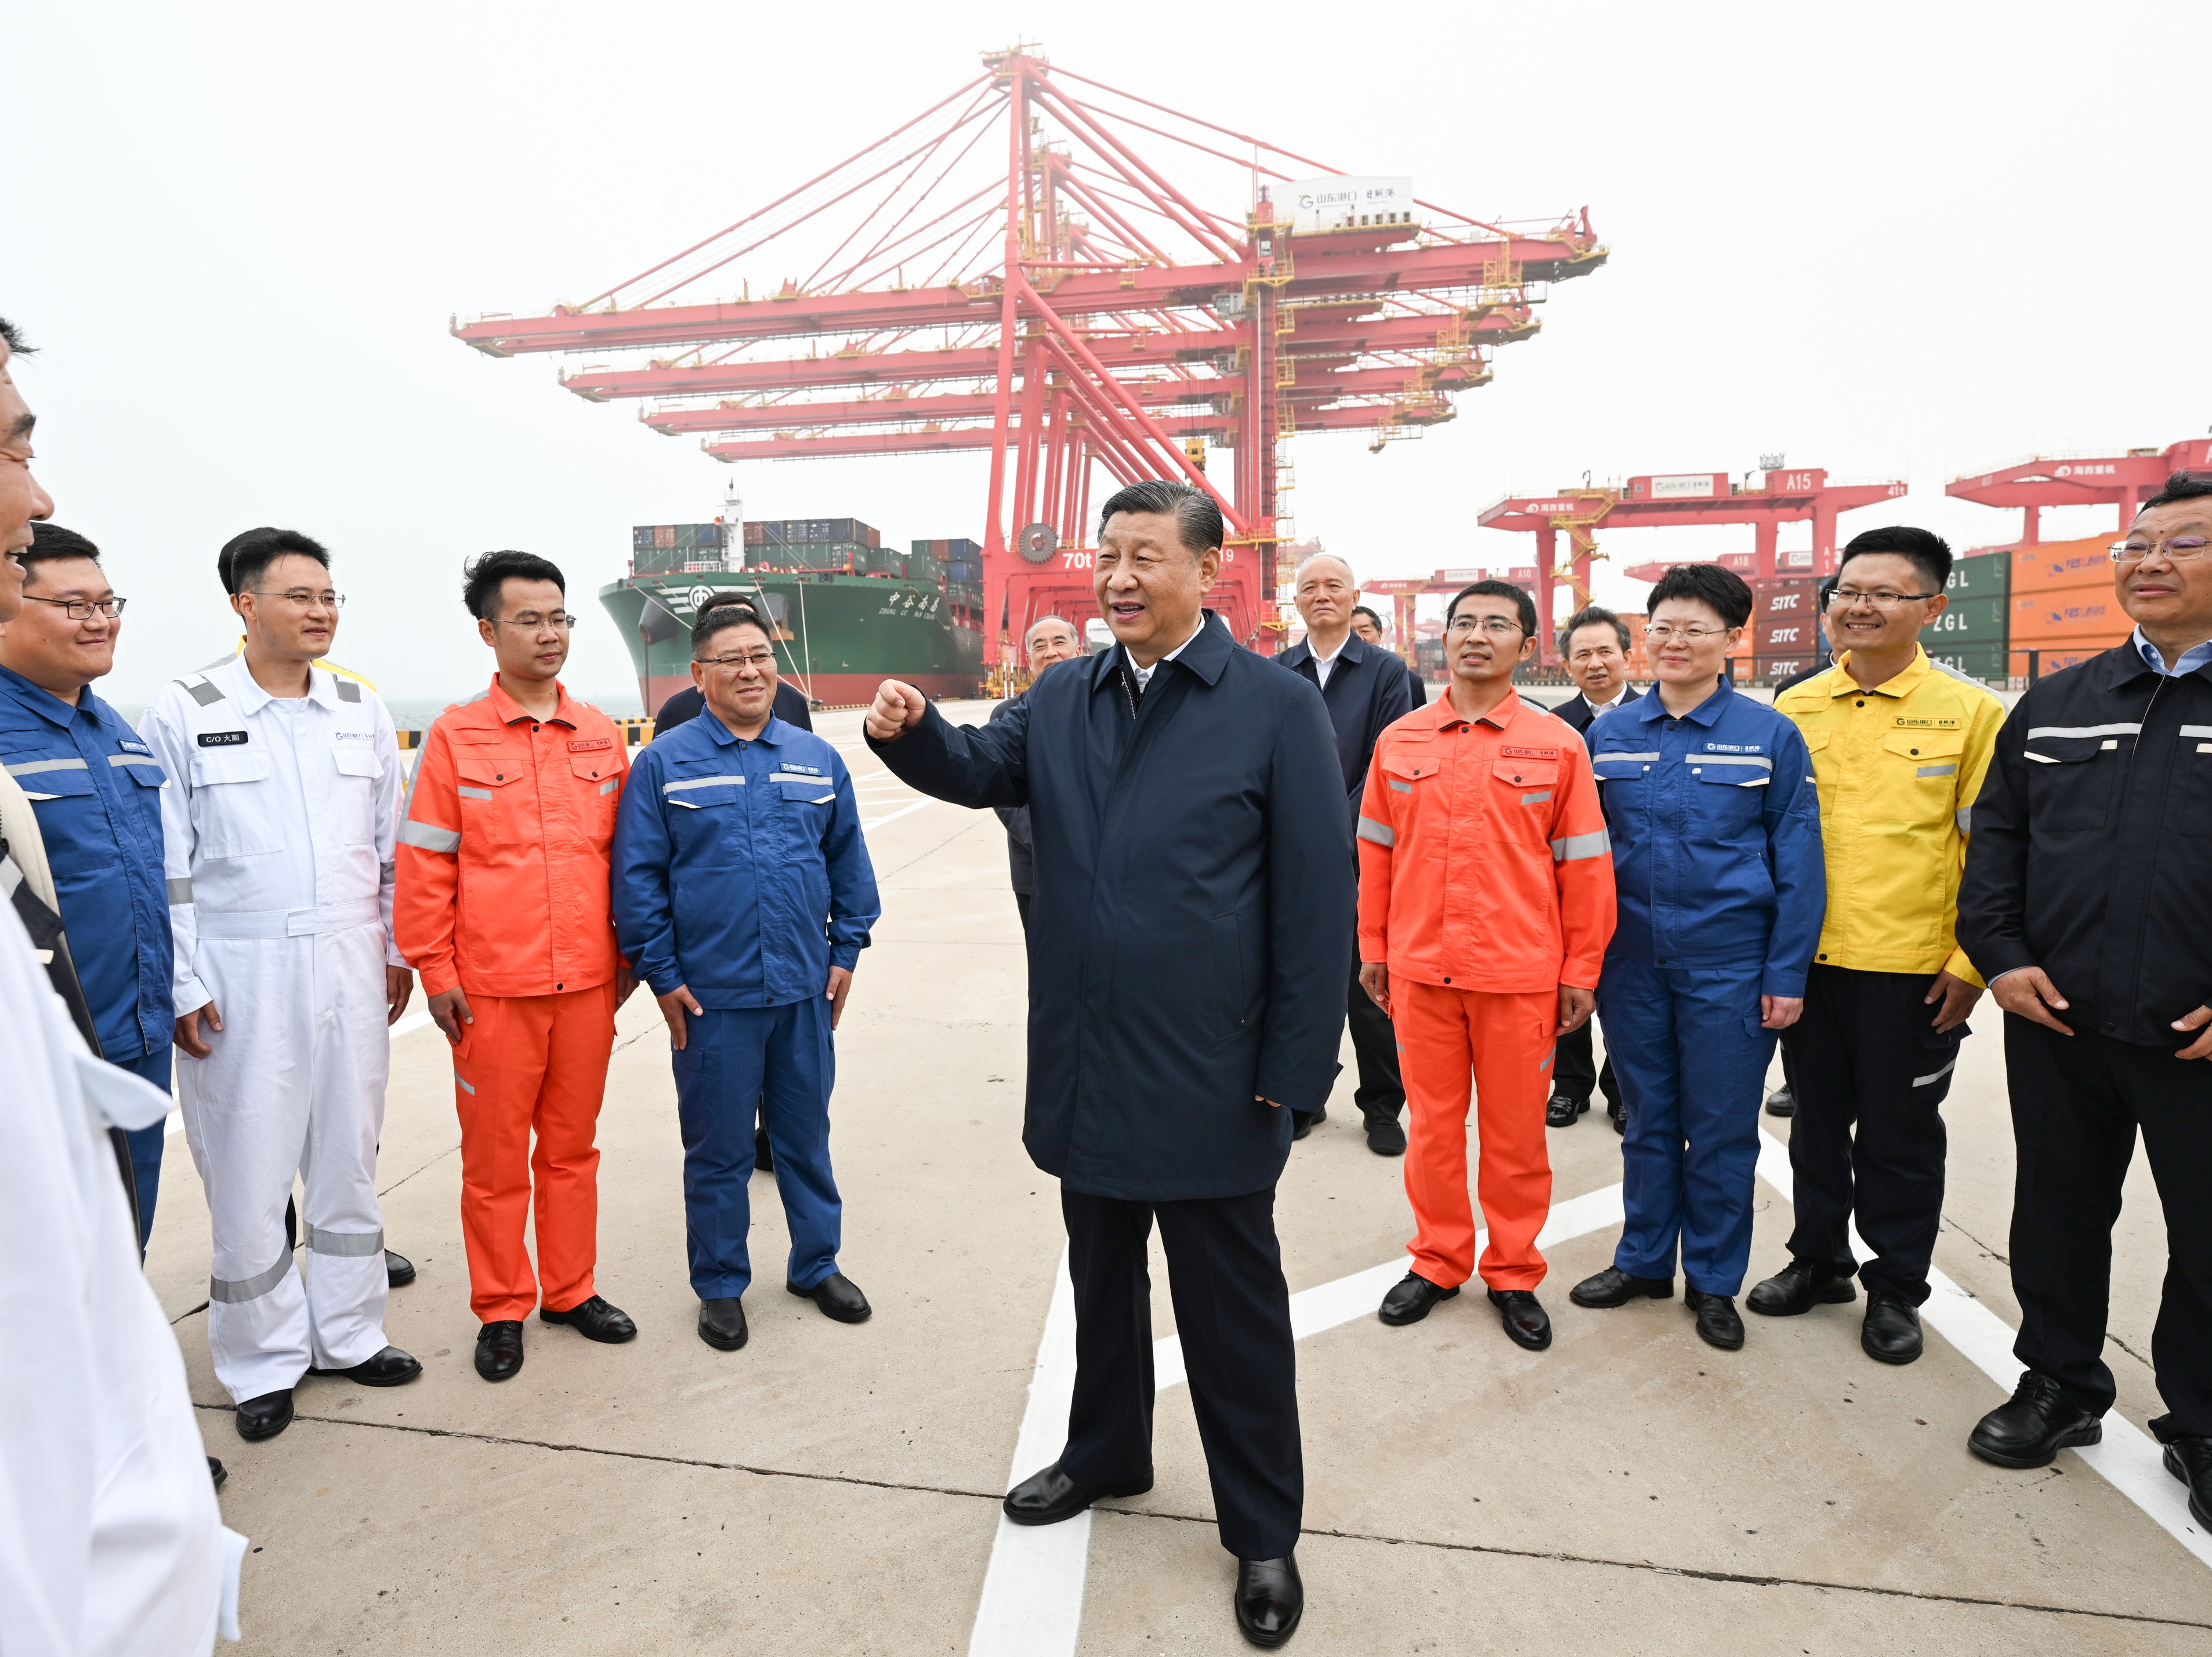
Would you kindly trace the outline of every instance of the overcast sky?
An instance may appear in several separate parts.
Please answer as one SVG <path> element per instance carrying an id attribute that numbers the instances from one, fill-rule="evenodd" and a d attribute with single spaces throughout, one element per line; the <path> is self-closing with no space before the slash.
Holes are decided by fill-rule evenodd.
<path id="1" fill-rule="evenodd" d="M 2033 452 L 2168 444 L 2212 426 L 2206 9 L 2185 4 L 1194 6 L 1186 3 L 445 5 L 49 4 L 12 12 L 0 306 L 42 349 L 16 375 L 40 417 L 39 469 L 66 523 L 100 541 L 131 607 L 111 696 L 132 702 L 235 637 L 211 569 L 220 543 L 255 523 L 293 524 L 329 542 L 349 603 L 335 655 L 402 698 L 465 693 L 490 665 L 458 602 L 459 559 L 491 545 L 529 547 L 562 564 L 580 614 L 571 685 L 635 699 L 628 655 L 593 593 L 623 572 L 631 524 L 714 517 L 727 471 L 696 448 L 556 388 L 556 358 L 488 359 L 448 337 L 447 317 L 583 299 L 775 195 L 972 77 L 981 49 L 1035 40 L 1058 63 L 1361 173 L 1412 174 L 1419 194 L 1482 216 L 1545 217 L 1588 204 L 1612 264 L 1554 290 L 1538 338 L 1499 350 L 1493 384 L 1461 397 L 1457 421 L 1376 455 L 1349 434 L 1299 440 L 1297 526 L 1376 576 L 1532 561 L 1531 540 L 1476 528 L 1474 513 L 1500 494 L 1659 471 L 1747 471 L 1766 450 L 1842 478 L 1908 477 L 1906 501 L 1844 518 L 1845 533 L 1893 515 L 1936 527 L 1960 547 L 2013 539 L 2019 516 L 1945 499 L 1946 478 Z M 893 539 L 981 533 L 985 455 L 752 465 L 741 478 L 750 516 L 858 515 Z M 1605 536 L 1616 560 L 1750 548 L 1748 529 Z M 2046 536 L 2102 533 L 2110 510 L 2050 515 Z M 1634 585 L 1601 576 L 1600 594 L 1632 601 Z"/>

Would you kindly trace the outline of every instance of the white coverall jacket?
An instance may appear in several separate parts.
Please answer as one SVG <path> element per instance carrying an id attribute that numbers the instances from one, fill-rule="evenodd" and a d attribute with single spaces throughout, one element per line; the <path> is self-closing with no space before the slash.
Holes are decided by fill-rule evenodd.
<path id="1" fill-rule="evenodd" d="M 224 1023 L 206 1060 L 179 1053 L 178 1080 L 188 1144 L 205 1186 L 214 1230 L 209 1336 L 216 1375 L 237 1402 L 292 1388 L 307 1368 L 349 1368 L 382 1350 L 387 1286 L 374 1169 L 390 1061 L 385 967 L 404 964 L 392 944 L 392 874 L 401 789 L 393 722 L 375 692 L 316 668 L 306 698 L 276 699 L 257 685 L 241 657 L 166 685 L 146 710 L 140 732 L 171 779 L 162 793 L 165 852 L 175 951 L 175 1009 L 180 1017 L 213 1002 Z M 304 1182 L 305 1285 L 284 1241 L 283 1217 L 296 1171 Z"/>

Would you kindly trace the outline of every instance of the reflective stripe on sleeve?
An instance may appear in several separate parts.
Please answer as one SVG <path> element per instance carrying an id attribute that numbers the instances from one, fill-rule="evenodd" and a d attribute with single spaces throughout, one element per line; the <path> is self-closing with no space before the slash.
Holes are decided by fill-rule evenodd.
<path id="1" fill-rule="evenodd" d="M 1549 789 L 1523 794 L 1520 801 L 1524 805 L 1547 801 L 1553 798 L 1553 790 Z"/>
<path id="2" fill-rule="evenodd" d="M 477 1089 L 456 1071 L 454 1075 L 454 1080 L 458 1087 L 464 1092 L 472 1096 L 476 1093 Z"/>
<path id="3" fill-rule="evenodd" d="M 620 778 L 610 778 L 600 785 L 598 790 L 599 796 L 603 797 L 613 792 L 618 785 Z"/>
<path id="4" fill-rule="evenodd" d="M 2179 728 L 2178 736 L 2183 739 L 2212 739 L 2212 726 L 2202 725 L 2184 725 Z"/>
<path id="5" fill-rule="evenodd" d="M 1955 762 L 1920 766 L 1916 771 L 1916 777 L 1922 778 L 1954 776 L 1958 767 Z"/>
<path id="6" fill-rule="evenodd" d="M 1552 841 L 1551 845 L 1555 862 L 1576 861 L 1606 854 L 1610 850 L 1609 835 L 1606 830 L 1601 829 L 1590 833 L 1565 837 Z"/>
<path id="7" fill-rule="evenodd" d="M 459 786 L 457 791 L 460 797 L 489 801 L 493 796 L 490 790 L 463 784 Z"/>
<path id="8" fill-rule="evenodd" d="M 109 756 L 108 761 L 109 766 L 118 768 L 137 765 L 160 769 L 160 762 L 149 756 L 125 753 Z"/>
<path id="9" fill-rule="evenodd" d="M 1771 771 L 1772 759 L 1758 756 L 1700 753 L 1688 757 L 1697 765 L 1750 765 Z"/>
<path id="10" fill-rule="evenodd" d="M 380 1229 L 368 1233 L 339 1233 L 319 1228 L 310 1225 L 305 1228 L 306 1245 L 312 1252 L 331 1258 L 367 1258 L 384 1252 L 384 1234 Z"/>
<path id="11" fill-rule="evenodd" d="M 1968 807 L 1961 807 L 1957 809 L 1954 814 L 1958 833 L 1965 835 L 1972 833 L 1971 821 L 1972 808 Z"/>
<path id="12" fill-rule="evenodd" d="M 2030 728 L 2025 740 L 2033 740 L 2043 738 L 2080 738 L 2139 734 L 2142 728 L 2140 722 L 2116 722 L 2085 727 L 2041 727 Z"/>
<path id="13" fill-rule="evenodd" d="M 336 679 L 334 685 L 335 694 L 343 702 L 358 704 L 362 699 L 360 685 L 343 679 Z"/>
<path id="14" fill-rule="evenodd" d="M 1663 757 L 1659 752 L 1628 752 L 1610 751 L 1591 756 L 1594 764 L 1611 760 L 1631 762 L 1656 763 Z"/>
<path id="15" fill-rule="evenodd" d="M 435 853 L 450 855 L 457 852 L 462 838 L 460 831 L 440 827 L 408 819 L 400 824 L 397 838 L 399 843 Z"/>
<path id="16" fill-rule="evenodd" d="M 1395 846 L 1395 830 L 1388 825 L 1377 822 L 1363 815 L 1358 821 L 1357 836 L 1387 848 Z"/>
<path id="17" fill-rule="evenodd" d="M 1915 1088 L 1935 1083 L 1950 1073 L 1954 1068 L 1957 1062 L 1955 1057 L 1929 1075 L 1915 1077 L 1911 1084 Z"/>
<path id="18" fill-rule="evenodd" d="M 242 1304 L 261 1298 L 274 1289 L 295 1267 L 290 1252 L 286 1251 L 276 1264 L 262 1273 L 246 1280 L 229 1281 L 210 1276 L 210 1301 L 228 1304 Z"/>
<path id="19" fill-rule="evenodd" d="M 87 761 L 82 758 L 33 760 L 8 765 L 4 768 L 10 777 L 21 777 L 41 773 L 64 771 L 85 771 L 89 769 Z"/>
<path id="20" fill-rule="evenodd" d="M 188 878 L 170 878 L 167 881 L 168 904 L 173 906 L 188 905 L 193 902 L 192 882 Z"/>
<path id="21" fill-rule="evenodd" d="M 747 780 L 743 775 L 717 775 L 672 780 L 663 785 L 664 796 L 680 791 L 727 785 L 744 785 Z"/>
<path id="22" fill-rule="evenodd" d="M 179 681 L 198 705 L 206 706 L 224 699 L 225 691 L 204 679 L 196 683 Z"/>

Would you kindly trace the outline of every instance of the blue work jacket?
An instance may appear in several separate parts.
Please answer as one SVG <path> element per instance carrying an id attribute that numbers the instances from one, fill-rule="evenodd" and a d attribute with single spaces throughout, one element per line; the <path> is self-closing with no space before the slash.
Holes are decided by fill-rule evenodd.
<path id="1" fill-rule="evenodd" d="M 618 944 L 635 976 L 660 996 L 683 984 L 707 1010 L 783 1006 L 824 993 L 830 967 L 854 968 L 881 908 L 848 769 L 836 750 L 822 738 L 772 717 L 758 739 L 740 741 L 710 710 L 655 740 L 635 759 L 621 799 L 613 846 L 612 897 Z"/>
<path id="2" fill-rule="evenodd" d="M 87 688 L 76 707 L 0 666 L 0 762 L 33 801 L 69 944 L 105 1057 L 122 1063 L 167 1047 L 174 1033 L 171 990 L 172 940 L 159 802 L 167 773 L 121 715 Z"/>
<path id="3" fill-rule="evenodd" d="M 1825 867 L 1816 792 L 1806 743 L 1790 720 L 1723 683 L 1703 704 L 1682 718 L 1672 717 L 1656 692 L 1602 715 L 1585 734 L 1613 843 L 1619 919 L 1607 958 L 1663 966 L 1758 969 L 1762 994 L 1801 997 L 1818 942 L 1826 903 Z"/>

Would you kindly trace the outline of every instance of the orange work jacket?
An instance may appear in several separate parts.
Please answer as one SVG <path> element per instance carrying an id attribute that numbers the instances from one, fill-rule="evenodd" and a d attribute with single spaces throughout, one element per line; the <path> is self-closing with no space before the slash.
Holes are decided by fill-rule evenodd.
<path id="1" fill-rule="evenodd" d="M 1598 789 L 1581 738 L 1560 720 L 1510 692 L 1496 708 L 1472 722 L 1455 712 L 1448 693 L 1393 722 L 1377 739 L 1356 827 L 1360 864 L 1359 960 L 1386 964 L 1393 978 L 1489 993 L 1530 993 L 1565 984 L 1594 989 L 1615 923 L 1614 869 Z"/>
<path id="2" fill-rule="evenodd" d="M 495 676 L 488 692 L 448 709 L 431 727 L 414 776 L 398 836 L 393 930 L 402 955 L 420 972 L 426 996 L 459 986 L 471 996 L 535 996 L 579 990 L 609 982 L 618 966 L 610 895 L 611 844 L 629 756 L 623 738 L 610 717 L 560 689 L 557 711 L 538 722 L 504 692 Z"/>

